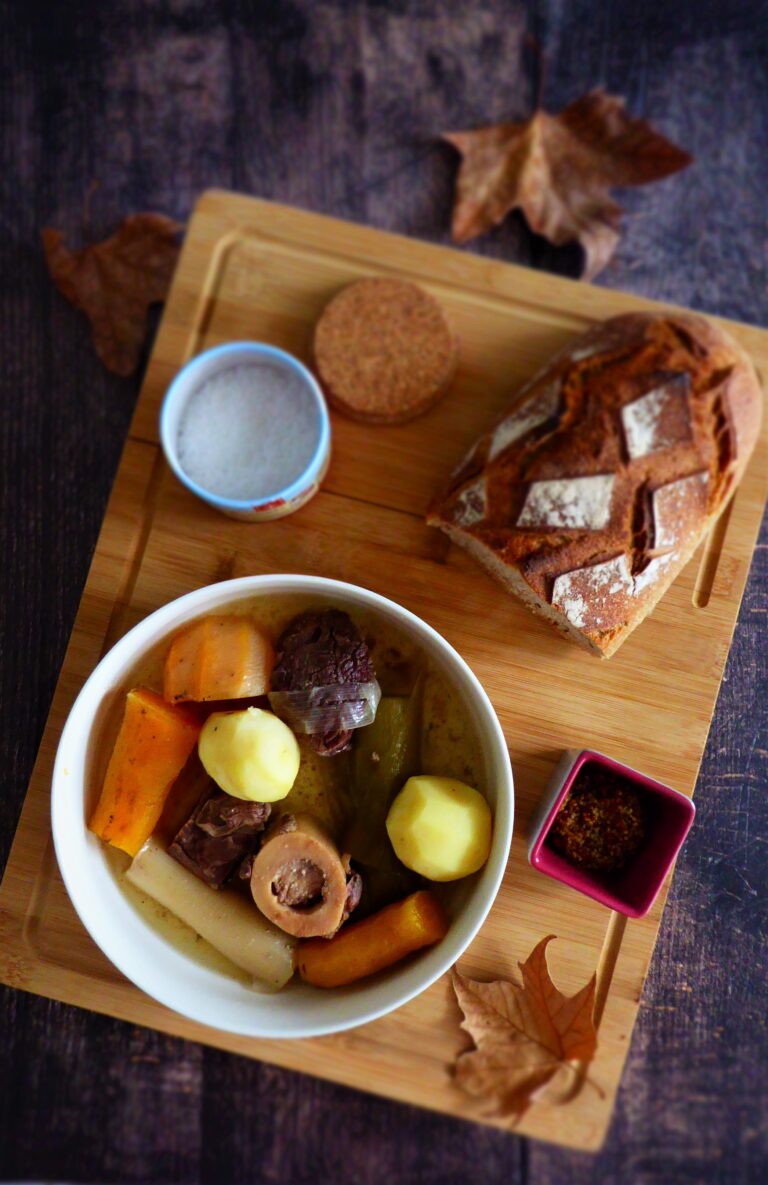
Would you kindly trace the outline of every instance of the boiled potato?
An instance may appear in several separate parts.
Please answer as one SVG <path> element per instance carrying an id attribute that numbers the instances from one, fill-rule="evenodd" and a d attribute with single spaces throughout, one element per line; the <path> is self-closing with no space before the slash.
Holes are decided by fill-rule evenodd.
<path id="1" fill-rule="evenodd" d="M 300 751 L 296 737 L 286 724 L 271 712 L 254 707 L 239 711 L 211 713 L 202 729 L 198 744 L 199 756 L 206 771 L 225 792 L 237 798 L 262 802 L 272 802 L 285 798 L 293 786 L 300 765 Z"/>
<path id="2" fill-rule="evenodd" d="M 448 881 L 461 878 L 478 870 L 486 861 L 490 852 L 492 825 L 490 808 L 481 794 L 470 786 L 454 778 L 422 775 L 409 778 L 391 806 L 386 821 L 386 828 L 396 855 L 404 865 L 432 881 Z"/>

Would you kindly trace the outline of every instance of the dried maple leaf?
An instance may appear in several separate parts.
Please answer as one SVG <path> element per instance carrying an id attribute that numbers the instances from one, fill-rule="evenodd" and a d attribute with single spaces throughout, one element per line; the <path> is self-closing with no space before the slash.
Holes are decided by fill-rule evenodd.
<path id="1" fill-rule="evenodd" d="M 570 999 L 558 990 L 550 978 L 545 951 L 553 936 L 542 939 L 521 967 L 522 985 L 507 981 L 480 982 L 467 979 L 454 969 L 453 986 L 464 1017 L 461 1025 L 471 1036 L 477 1048 L 458 1055 L 455 1068 L 456 1081 L 466 1092 L 495 1103 L 500 1113 L 518 1119 L 533 1101 L 563 1102 L 574 1096 L 583 1081 L 585 1067 L 595 1054 L 597 1039 L 593 1021 L 596 975 Z"/>
<path id="2" fill-rule="evenodd" d="M 577 100 L 555 116 L 539 110 L 525 123 L 504 123 L 470 131 L 445 133 L 444 138 L 459 150 L 463 157 L 457 181 L 452 226 L 453 239 L 461 244 L 499 224 L 512 209 L 520 207 L 532 229 L 558 245 L 577 239 L 586 253 L 585 278 L 591 279 L 604 267 L 616 249 L 621 208 L 610 198 L 610 187 L 646 184 L 685 168 L 693 158 L 658 133 L 648 122 L 628 116 L 623 99 L 595 89 Z"/>
<path id="3" fill-rule="evenodd" d="M 130 375 L 138 364 L 146 331 L 147 312 L 150 305 L 165 299 L 179 252 L 178 236 L 183 227 L 171 219 L 157 213 L 141 213 L 125 218 L 114 235 L 104 241 L 73 252 L 67 248 L 59 231 L 52 228 L 43 229 L 42 236 L 49 271 L 57 287 L 72 304 L 86 313 L 92 324 L 94 346 L 99 357 L 108 369 L 120 375 Z"/>

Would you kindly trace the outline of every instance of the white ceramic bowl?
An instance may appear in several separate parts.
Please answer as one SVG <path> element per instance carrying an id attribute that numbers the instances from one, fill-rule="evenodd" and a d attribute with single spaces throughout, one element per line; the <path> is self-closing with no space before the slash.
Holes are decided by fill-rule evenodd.
<path id="1" fill-rule="evenodd" d="M 513 778 L 503 733 L 486 693 L 463 659 L 437 632 L 413 614 L 378 594 L 347 583 L 301 575 L 267 575 L 240 578 L 202 588 L 165 605 L 136 626 L 103 658 L 80 692 L 63 730 L 53 773 L 52 814 L 54 842 L 61 872 L 73 905 L 93 939 L 121 972 L 157 1001 L 202 1024 L 243 1035 L 280 1038 L 317 1036 L 354 1027 L 388 1013 L 424 990 L 459 958 L 481 926 L 495 898 L 507 862 L 513 827 Z M 483 741 L 489 800 L 494 813 L 494 835 L 491 856 L 481 872 L 454 885 L 450 907 L 454 918 L 445 940 L 408 961 L 350 987 L 324 992 L 296 981 L 275 996 L 256 992 L 234 979 L 203 966 L 159 935 L 121 889 L 106 847 L 84 825 L 96 792 L 93 774 L 99 732 L 111 704 L 123 690 L 130 670 L 152 646 L 171 636 L 184 623 L 208 612 L 220 612 L 245 598 L 276 594 L 299 594 L 344 607 L 371 610 L 412 637 L 461 692 Z"/>

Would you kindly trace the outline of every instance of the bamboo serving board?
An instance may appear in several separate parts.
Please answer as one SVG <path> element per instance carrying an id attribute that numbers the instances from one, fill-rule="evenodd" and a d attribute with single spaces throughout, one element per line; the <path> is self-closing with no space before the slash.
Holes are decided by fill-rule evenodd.
<path id="1" fill-rule="evenodd" d="M 99 658 L 129 627 L 162 604 L 194 588 L 232 576 L 272 572 L 312 573 L 359 583 L 395 599 L 436 627 L 466 658 L 487 689 L 507 736 L 517 786 L 515 835 L 505 880 L 487 922 L 460 963 L 464 973 L 481 978 L 510 976 L 544 934 L 555 933 L 549 964 L 558 987 L 573 993 L 597 970 L 598 1052 L 589 1074 L 594 1083 L 564 1107 L 533 1105 L 515 1131 L 586 1150 L 600 1147 L 607 1129 L 663 907 L 663 893 L 648 916 L 631 922 L 531 869 L 526 858 L 528 821 L 562 748 L 593 747 L 692 794 L 734 627 L 764 504 L 768 429 L 731 506 L 659 607 L 607 663 L 566 642 L 502 591 L 469 558 L 422 522 L 427 501 L 475 437 L 494 419 L 516 387 L 594 319 L 651 306 L 651 302 L 228 193 L 204 194 L 193 216 L 105 519 L 0 892 L 0 978 L 10 985 L 455 1116 L 506 1126 L 453 1085 L 450 1064 L 467 1042 L 447 978 L 390 1016 L 342 1035 L 299 1042 L 244 1039 L 199 1026 L 159 1006 L 128 983 L 97 949 L 75 916 L 58 873 L 49 830 L 50 774 L 60 731 L 74 697 Z M 449 396 L 427 415 L 403 427 L 373 427 L 334 417 L 333 461 L 321 494 L 290 519 L 255 525 L 228 520 L 206 507 L 175 482 L 156 442 L 159 403 L 178 367 L 201 350 L 229 339 L 269 340 L 308 361 L 311 327 L 326 301 L 344 282 L 372 274 L 411 277 L 440 298 L 461 340 L 461 368 Z M 768 374 L 768 331 L 729 323 L 764 375 Z"/>

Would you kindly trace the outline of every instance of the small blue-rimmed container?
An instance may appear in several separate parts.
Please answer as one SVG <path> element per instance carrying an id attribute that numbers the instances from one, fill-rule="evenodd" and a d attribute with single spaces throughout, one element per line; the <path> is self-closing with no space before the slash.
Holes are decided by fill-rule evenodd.
<path id="1" fill-rule="evenodd" d="M 257 342 L 233 342 L 213 348 L 197 356 L 184 366 L 172 382 L 163 400 L 160 417 L 160 439 L 166 459 L 179 481 L 204 502 L 232 518 L 253 522 L 273 520 L 292 513 L 311 499 L 318 490 L 327 470 L 330 459 L 331 439 L 330 421 L 325 400 L 319 385 L 308 369 L 296 358 L 277 347 Z M 212 376 L 233 368 L 256 363 L 266 364 L 300 378 L 308 403 L 316 414 L 316 445 L 309 463 L 303 473 L 281 489 L 262 497 L 251 499 L 234 499 L 221 496 L 202 487 L 185 472 L 179 461 L 178 450 L 179 429 L 186 405 L 191 396 Z M 254 456 L 258 457 L 258 442 L 254 442 Z"/>

